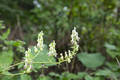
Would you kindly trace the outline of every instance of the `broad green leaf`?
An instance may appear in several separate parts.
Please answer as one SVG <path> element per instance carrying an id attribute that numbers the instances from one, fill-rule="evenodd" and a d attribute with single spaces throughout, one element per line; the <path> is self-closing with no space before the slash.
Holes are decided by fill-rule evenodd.
<path id="1" fill-rule="evenodd" d="M 45 61 L 45 64 L 39 64 L 41 63 L 35 64 L 37 63 L 33 64 L 33 66 L 35 69 L 39 69 L 43 67 L 44 68 L 48 68 L 46 67 L 55 65 L 56 60 L 55 59 L 53 56 L 48 56 L 48 51 L 47 47 L 44 47 L 43 51 L 38 53 L 38 56 L 34 58 L 33 62 L 43 62 L 44 63 Z M 33 50 L 33 55 L 35 55 L 35 54 Z"/>
<path id="2" fill-rule="evenodd" d="M 102 65 L 104 63 L 105 59 L 106 58 L 99 53 L 88 53 L 90 54 L 86 53 L 81 53 L 77 55 L 79 60 L 83 63 L 86 67 L 91 68 L 93 69 L 98 67 Z"/>

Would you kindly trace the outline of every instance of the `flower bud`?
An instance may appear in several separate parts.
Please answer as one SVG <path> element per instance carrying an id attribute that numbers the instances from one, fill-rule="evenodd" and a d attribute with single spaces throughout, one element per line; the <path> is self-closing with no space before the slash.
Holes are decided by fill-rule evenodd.
<path id="1" fill-rule="evenodd" d="M 38 51 L 37 47 L 35 45 L 34 50 L 36 54 Z"/>

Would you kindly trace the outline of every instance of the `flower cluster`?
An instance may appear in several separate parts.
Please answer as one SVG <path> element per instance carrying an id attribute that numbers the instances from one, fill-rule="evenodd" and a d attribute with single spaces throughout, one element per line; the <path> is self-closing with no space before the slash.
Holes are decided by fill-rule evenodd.
<path id="1" fill-rule="evenodd" d="M 25 64 L 24 66 L 26 70 L 26 72 L 30 73 L 28 72 L 30 72 L 32 68 L 32 64 L 36 62 L 33 62 L 33 60 L 37 55 L 38 57 L 38 53 L 43 50 L 44 46 L 43 41 L 43 32 L 41 31 L 38 36 L 38 38 L 37 42 L 38 42 L 36 47 L 35 45 L 33 50 L 35 51 L 33 52 L 37 53 L 33 56 L 31 49 L 32 51 L 32 49 L 27 48 L 29 49 L 25 52 L 25 59 L 24 57 L 25 62 L 24 60 Z M 73 29 L 71 37 L 72 41 L 71 39 L 72 47 L 72 51 L 69 50 L 63 54 L 61 52 L 60 57 L 61 58 L 58 58 L 59 63 L 61 63 L 67 61 L 69 64 L 71 61 L 71 60 L 73 57 L 77 52 L 79 47 L 78 42 L 80 38 L 78 37 L 78 33 L 76 32 L 76 28 L 74 28 L 74 31 Z M 55 57 L 57 56 L 57 53 L 55 48 L 56 44 L 54 40 L 53 42 L 49 44 L 49 49 L 48 56 L 52 56 Z"/>
<path id="2" fill-rule="evenodd" d="M 42 51 L 44 46 L 43 41 L 43 34 L 44 36 L 43 31 L 41 31 L 38 35 L 38 41 L 37 39 L 38 44 L 37 42 L 37 48 L 41 50 L 39 51 Z"/>
<path id="3" fill-rule="evenodd" d="M 51 44 L 50 42 L 49 49 L 48 56 L 55 56 L 56 58 L 57 55 L 55 47 L 56 45 L 55 41 L 54 40 Z"/>
<path id="4" fill-rule="evenodd" d="M 63 61 L 67 61 L 69 64 L 71 61 L 71 60 L 78 50 L 79 47 L 78 42 L 80 38 L 78 36 L 78 32 L 77 34 L 76 29 L 75 27 L 74 30 L 72 30 L 71 40 L 72 38 L 71 42 L 73 46 L 72 47 L 73 50 L 72 51 L 68 50 L 69 51 L 64 53 L 65 55 L 64 57 L 62 53 L 61 52 L 59 60 L 60 62 Z"/>
<path id="5" fill-rule="evenodd" d="M 38 55 L 38 52 L 43 50 L 43 32 L 42 31 L 38 34 L 38 38 L 37 43 L 38 41 L 37 46 L 34 46 L 34 52 L 37 53 L 33 58 L 33 56 L 30 48 L 28 48 L 28 49 L 25 53 L 25 59 L 24 57 L 25 62 L 24 60 L 25 63 L 24 68 L 27 70 L 25 71 L 29 73 L 31 71 L 32 67 L 32 62 L 34 58 Z"/>
<path id="6" fill-rule="evenodd" d="M 78 43 L 79 39 L 80 39 L 77 32 L 76 33 L 76 29 L 74 26 L 74 30 L 72 30 L 71 40 L 72 38 L 71 42 L 73 45 L 73 47 L 72 48 L 76 51 L 78 51 L 79 46 Z"/>
<path id="7" fill-rule="evenodd" d="M 24 68 L 27 70 L 25 71 L 29 73 L 31 71 L 32 67 L 32 62 L 31 53 L 31 49 L 27 48 L 29 49 L 25 52 L 25 56 L 24 60 L 25 58 L 25 63 Z"/>
<path id="8" fill-rule="evenodd" d="M 79 39 L 78 32 L 76 30 L 75 26 L 73 31 L 72 29 L 72 36 L 71 34 L 72 41 L 71 39 L 72 44 L 78 43 L 76 42 L 79 41 L 80 37 Z"/>

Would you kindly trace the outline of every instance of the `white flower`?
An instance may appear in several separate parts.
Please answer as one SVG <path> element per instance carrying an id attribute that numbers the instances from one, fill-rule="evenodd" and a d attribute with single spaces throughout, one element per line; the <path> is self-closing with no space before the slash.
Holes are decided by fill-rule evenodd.
<path id="1" fill-rule="evenodd" d="M 71 61 L 71 59 L 69 58 L 67 58 L 68 63 L 72 62 Z"/>
<path id="2" fill-rule="evenodd" d="M 65 59 L 66 59 L 68 63 L 70 63 L 72 58 L 72 55 L 70 50 L 68 50 L 68 55 L 66 51 L 65 53 Z"/>
<path id="3" fill-rule="evenodd" d="M 29 47 L 27 51 L 25 51 L 25 58 L 29 58 L 31 53 L 31 49 Z"/>
<path id="4" fill-rule="evenodd" d="M 31 72 L 32 67 L 32 63 L 27 65 L 29 65 L 29 66 L 26 71 L 27 73 Z"/>
<path id="5" fill-rule="evenodd" d="M 31 72 L 30 71 L 32 67 L 32 63 L 31 54 L 31 49 L 27 48 L 29 49 L 25 52 L 25 56 L 24 60 L 25 58 L 25 63 L 24 68 L 25 68 L 27 72 Z"/>
<path id="6" fill-rule="evenodd" d="M 63 60 L 64 60 L 63 54 L 61 52 L 60 57 L 61 55 L 60 59 Z"/>
<path id="7" fill-rule="evenodd" d="M 50 42 L 49 49 L 48 55 L 51 56 L 55 56 L 56 58 L 57 55 L 55 47 L 56 45 L 55 41 L 54 40 L 51 44 Z"/>
<path id="8" fill-rule="evenodd" d="M 36 54 L 38 51 L 37 47 L 35 45 L 34 50 Z"/>
<path id="9" fill-rule="evenodd" d="M 70 50 L 68 50 L 69 59 L 70 58 L 72 58 L 73 57 Z"/>
<path id="10" fill-rule="evenodd" d="M 65 58 L 68 58 L 67 52 L 65 52 Z"/>
<path id="11" fill-rule="evenodd" d="M 44 36 L 43 31 L 41 31 L 38 35 L 38 41 L 37 39 L 38 44 L 37 42 L 37 47 L 42 51 L 44 46 L 43 41 L 43 34 Z"/>
<path id="12" fill-rule="evenodd" d="M 71 39 L 72 44 L 77 44 L 77 40 L 78 42 L 80 38 L 78 36 L 78 32 L 77 34 L 75 26 L 73 31 L 72 29 L 72 36 L 71 34 L 72 41 Z"/>
<path id="13" fill-rule="evenodd" d="M 72 38 L 71 43 L 73 44 L 73 48 L 72 46 L 73 50 L 72 54 L 75 55 L 76 54 L 76 50 L 77 52 L 79 47 L 78 42 L 80 38 L 78 36 L 78 32 L 77 34 L 76 29 L 75 26 L 73 31 L 72 29 L 72 33 L 71 38 Z"/>

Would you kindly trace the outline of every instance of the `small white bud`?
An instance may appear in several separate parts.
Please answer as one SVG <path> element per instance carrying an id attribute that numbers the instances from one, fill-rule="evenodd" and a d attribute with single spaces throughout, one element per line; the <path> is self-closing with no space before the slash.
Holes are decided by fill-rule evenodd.
<path id="1" fill-rule="evenodd" d="M 71 59 L 69 58 L 67 58 L 68 63 L 72 62 L 71 61 Z"/>
<path id="2" fill-rule="evenodd" d="M 70 58 L 72 58 L 73 57 L 70 50 L 68 50 L 69 59 Z"/>
<path id="3" fill-rule="evenodd" d="M 32 66 L 30 63 L 29 66 L 27 68 L 26 72 L 29 73 L 31 72 Z"/>
<path id="4" fill-rule="evenodd" d="M 65 58 L 69 57 L 68 56 L 66 51 L 65 54 Z"/>
<path id="5" fill-rule="evenodd" d="M 37 47 L 35 45 L 34 50 L 36 54 L 38 51 Z"/>
<path id="6" fill-rule="evenodd" d="M 63 60 L 64 60 L 63 54 L 61 52 L 60 57 L 61 55 L 60 59 Z"/>

